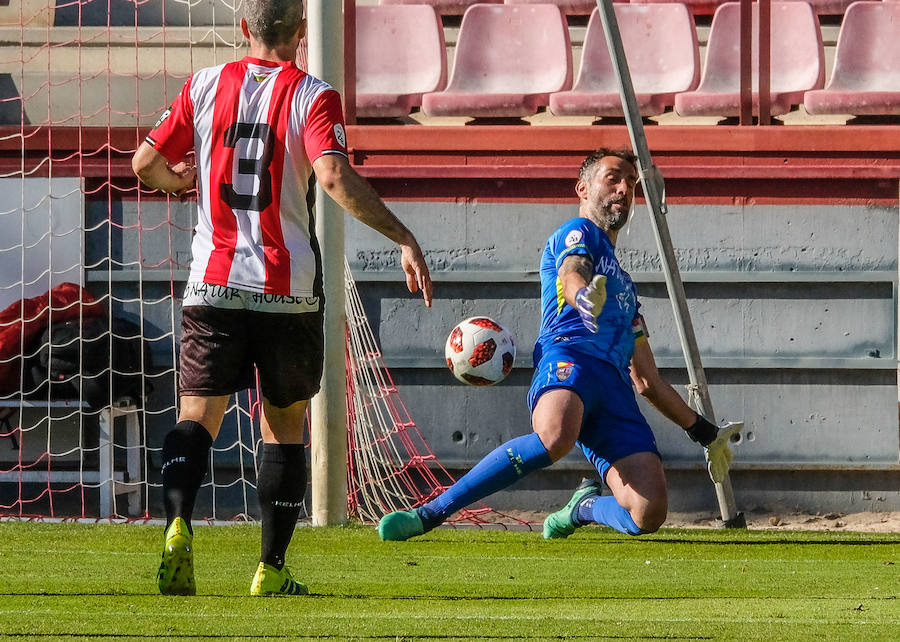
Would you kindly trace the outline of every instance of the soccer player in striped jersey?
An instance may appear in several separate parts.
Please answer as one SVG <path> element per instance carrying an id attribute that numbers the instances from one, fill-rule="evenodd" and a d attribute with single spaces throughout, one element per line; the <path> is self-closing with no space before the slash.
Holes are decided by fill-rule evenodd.
<path id="1" fill-rule="evenodd" d="M 131 164 L 143 184 L 180 196 L 197 183 L 198 221 L 192 243 L 192 264 L 183 302 L 179 421 L 164 439 L 162 474 L 167 525 L 157 587 L 164 594 L 194 594 L 192 511 L 209 460 L 209 450 L 219 430 L 231 394 L 254 385 L 257 370 L 264 400 L 261 420 L 263 443 L 257 490 L 262 514 L 262 541 L 260 561 L 250 589 L 252 595 L 301 595 L 309 591 L 290 574 L 284 559 L 306 490 L 306 461 L 302 430 L 308 401 L 318 390 L 323 366 L 323 279 L 320 252 L 314 231 L 315 180 L 343 209 L 400 245 L 400 260 L 410 292 L 422 291 L 426 306 L 431 306 L 432 288 L 428 267 L 414 235 L 389 211 L 370 185 L 349 164 L 340 95 L 326 83 L 301 71 L 293 62 L 306 26 L 301 0 L 245 0 L 241 29 L 250 42 L 249 55 L 242 60 L 196 71 L 138 149 Z M 186 159 L 193 149 L 195 162 Z"/>
<path id="2" fill-rule="evenodd" d="M 566 537 L 582 524 L 599 523 L 633 535 L 657 531 L 667 515 L 667 485 L 653 433 L 637 406 L 634 389 L 704 447 L 717 439 L 718 428 L 692 410 L 672 387 L 662 379 L 654 361 L 632 279 L 621 267 L 614 252 L 618 234 L 629 218 L 638 174 L 635 157 L 628 151 L 602 149 L 590 154 L 583 162 L 575 190 L 580 202 L 580 216 L 564 223 L 549 238 L 541 258 L 542 322 L 534 353 L 535 370 L 527 401 L 531 410 L 533 432 L 500 445 L 441 495 L 415 510 L 393 512 L 381 519 L 377 529 L 383 540 L 404 540 L 431 530 L 460 509 L 507 486 L 534 470 L 547 467 L 578 445 L 613 494 L 601 497 L 600 481 L 585 480 L 565 507 L 547 517 L 542 531 L 545 538 Z"/>

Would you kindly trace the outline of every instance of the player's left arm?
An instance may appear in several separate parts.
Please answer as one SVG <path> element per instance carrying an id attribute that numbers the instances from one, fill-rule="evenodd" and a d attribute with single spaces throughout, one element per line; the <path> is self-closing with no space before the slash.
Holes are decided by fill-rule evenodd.
<path id="1" fill-rule="evenodd" d="M 685 430 L 692 439 L 705 447 L 714 440 L 718 431 L 716 426 L 694 411 L 675 390 L 672 386 L 661 377 L 648 341 L 644 336 L 637 338 L 631 364 L 631 376 L 636 389 L 645 399 L 665 416 Z"/>
<path id="2" fill-rule="evenodd" d="M 320 156 L 312 163 L 317 181 L 331 198 L 354 217 L 398 244 L 401 249 L 401 265 L 406 275 L 407 285 L 410 292 L 422 291 L 426 306 L 430 307 L 432 300 L 432 283 L 429 270 L 421 249 L 414 235 L 386 206 L 369 182 L 355 171 L 344 154 L 325 154 Z"/>
<path id="3" fill-rule="evenodd" d="M 175 196 L 181 196 L 192 188 L 196 175 L 196 167 L 183 161 L 171 165 L 167 158 L 144 140 L 139 147 L 132 160 L 132 168 L 137 177 L 147 186 Z"/>

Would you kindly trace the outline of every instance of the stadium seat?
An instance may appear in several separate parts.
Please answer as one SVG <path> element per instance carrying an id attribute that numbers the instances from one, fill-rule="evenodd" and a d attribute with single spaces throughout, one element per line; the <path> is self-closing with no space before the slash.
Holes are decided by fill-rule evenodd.
<path id="1" fill-rule="evenodd" d="M 695 89 L 698 85 L 700 69 L 698 45 L 693 17 L 683 4 L 617 4 L 614 8 L 641 116 L 658 115 L 674 104 L 675 94 Z M 550 110 L 557 115 L 622 116 L 623 111 L 614 69 L 610 58 L 599 11 L 595 10 L 591 15 L 584 41 L 581 67 L 577 81 L 571 91 L 555 93 L 550 96 Z"/>
<path id="2" fill-rule="evenodd" d="M 810 114 L 893 115 L 900 115 L 900 1 L 875 2 L 863 1 L 853 3 L 846 11 L 839 34 L 832 77 L 826 89 L 806 92 L 803 105 Z"/>
<path id="3" fill-rule="evenodd" d="M 682 4 L 694 15 L 712 15 L 718 7 L 727 0 L 629 0 L 633 4 L 661 3 L 672 4 Z"/>
<path id="4" fill-rule="evenodd" d="M 847 8 L 855 0 L 806 0 L 810 4 L 817 15 L 827 15 L 842 16 L 845 12 Z"/>
<path id="5" fill-rule="evenodd" d="M 397 117 L 407 115 L 413 107 L 421 106 L 422 94 L 441 90 L 446 86 L 447 72 L 446 55 L 442 24 L 433 7 L 427 5 L 363 6 L 357 8 L 356 28 L 357 117 Z"/>
<path id="6" fill-rule="evenodd" d="M 421 110 L 430 116 L 519 117 L 535 114 L 541 106 L 547 106 L 550 93 L 570 89 L 572 80 L 572 53 L 566 21 L 558 7 L 551 5 L 482 5 L 473 5 L 463 16 L 457 40 L 454 68 L 446 91 L 424 95 Z"/>
<path id="7" fill-rule="evenodd" d="M 771 6 L 771 50 L 770 115 L 780 115 L 789 112 L 792 105 L 802 103 L 805 91 L 823 88 L 825 70 L 823 45 L 817 16 L 807 2 L 773 2 Z M 739 41 L 740 3 L 730 2 L 720 6 L 714 15 L 709 33 L 705 67 L 699 86 L 695 91 L 678 94 L 675 98 L 675 111 L 681 116 L 738 116 L 740 109 L 740 62 Z M 754 46 L 752 61 L 753 112 L 758 114 L 758 51 Z M 758 5 L 753 3 L 753 41 L 758 38 Z"/>
<path id="8" fill-rule="evenodd" d="M 518 4 L 556 4 L 566 15 L 590 15 L 597 7 L 597 0 L 505 0 L 505 4 L 513 5 Z M 622 2 L 626 3 L 630 0 L 612 0 L 617 3 Z"/>
<path id="9" fill-rule="evenodd" d="M 379 0 L 381 5 L 385 5 L 418 4 L 416 5 L 427 4 L 433 6 L 440 15 L 461 15 L 471 6 L 475 4 L 500 4 L 504 0 Z"/>

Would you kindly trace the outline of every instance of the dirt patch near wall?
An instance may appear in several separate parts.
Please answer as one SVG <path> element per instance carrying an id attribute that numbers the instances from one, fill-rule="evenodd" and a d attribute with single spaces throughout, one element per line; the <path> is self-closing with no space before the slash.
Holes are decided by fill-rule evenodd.
<path id="1" fill-rule="evenodd" d="M 900 512 L 811 513 L 754 511 L 745 514 L 748 528 L 754 530 L 836 531 L 900 533 Z M 719 528 L 718 515 L 691 513 L 669 513 L 663 528 Z M 505 523 L 511 518 L 532 524 L 531 530 L 538 530 L 547 514 L 539 512 L 507 510 L 497 514 L 488 514 L 481 517 L 487 521 Z"/>
<path id="2" fill-rule="evenodd" d="M 800 530 L 882 532 L 900 532 L 900 512 L 817 513 L 763 512 L 753 512 L 745 514 L 748 528 L 756 530 Z M 675 528 L 718 528 L 715 514 L 703 516 L 691 513 L 670 513 L 664 527 Z"/>

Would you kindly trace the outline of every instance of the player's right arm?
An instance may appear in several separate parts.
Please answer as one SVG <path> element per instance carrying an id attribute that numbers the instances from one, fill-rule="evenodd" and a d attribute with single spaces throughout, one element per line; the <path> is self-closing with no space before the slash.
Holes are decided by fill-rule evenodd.
<path id="1" fill-rule="evenodd" d="M 584 325 L 590 332 L 594 333 L 598 332 L 597 319 L 601 312 L 606 300 L 606 276 L 593 274 L 593 264 L 589 256 L 584 254 L 570 254 L 564 258 L 558 270 L 558 274 L 566 302 L 578 311 Z"/>
<path id="2" fill-rule="evenodd" d="M 152 130 L 138 148 L 132 160 L 132 168 L 137 177 L 147 186 L 179 197 L 192 187 L 196 176 L 196 167 L 184 162 L 185 156 L 193 147 L 193 105 L 190 94 L 193 77 L 187 81 L 171 106 L 162 114 Z"/>
<path id="3" fill-rule="evenodd" d="M 426 306 L 430 307 L 432 300 L 432 284 L 429 270 L 421 249 L 414 235 L 387 207 L 369 183 L 352 168 L 347 157 L 341 154 L 324 154 L 312 162 L 317 181 L 332 199 L 357 219 L 379 232 L 399 245 L 401 249 L 401 266 L 406 275 L 407 286 L 410 292 L 422 291 Z"/>
<path id="4" fill-rule="evenodd" d="M 132 160 L 132 168 L 137 177 L 147 186 L 177 196 L 181 196 L 193 186 L 196 175 L 196 167 L 181 162 L 171 165 L 165 157 L 145 141 L 141 143 Z"/>

